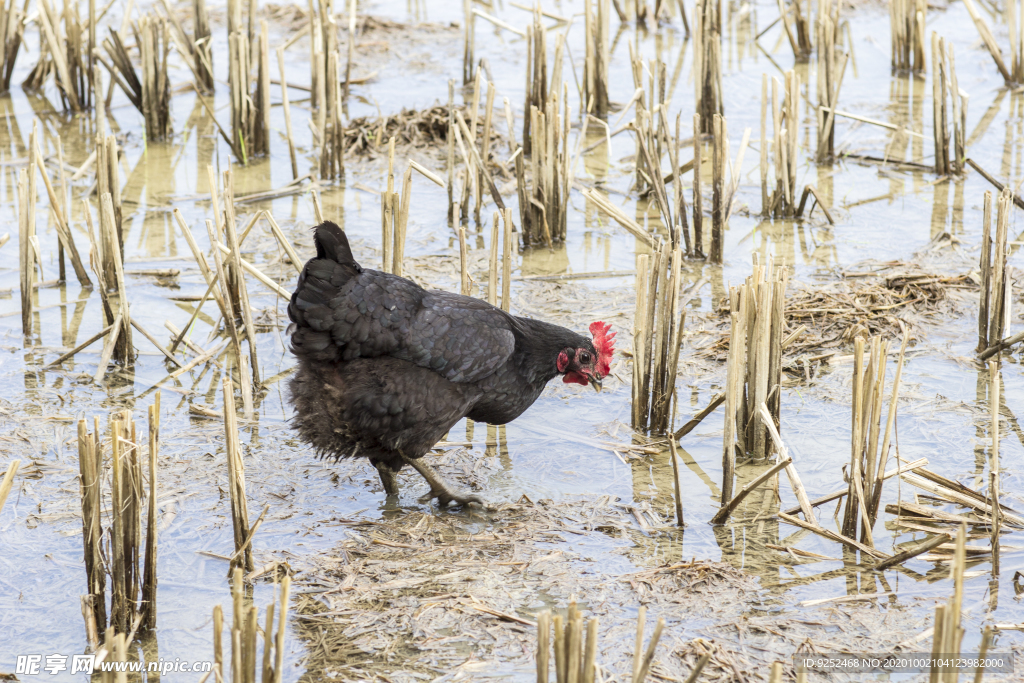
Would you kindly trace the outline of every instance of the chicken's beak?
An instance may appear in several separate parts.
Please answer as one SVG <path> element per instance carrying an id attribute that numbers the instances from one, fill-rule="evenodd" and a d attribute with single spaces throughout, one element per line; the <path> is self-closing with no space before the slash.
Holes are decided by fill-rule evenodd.
<path id="1" fill-rule="evenodd" d="M 591 385 L 597 392 L 601 392 L 602 388 L 602 381 L 594 376 L 589 376 L 588 378 Z"/>

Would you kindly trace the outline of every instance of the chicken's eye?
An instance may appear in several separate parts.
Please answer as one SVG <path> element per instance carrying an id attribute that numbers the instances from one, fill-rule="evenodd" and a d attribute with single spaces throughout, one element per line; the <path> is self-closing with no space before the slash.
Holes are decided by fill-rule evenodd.
<path id="1" fill-rule="evenodd" d="M 591 356 L 588 352 L 584 351 L 580 353 L 579 359 L 581 363 L 587 363 L 591 362 Z"/>

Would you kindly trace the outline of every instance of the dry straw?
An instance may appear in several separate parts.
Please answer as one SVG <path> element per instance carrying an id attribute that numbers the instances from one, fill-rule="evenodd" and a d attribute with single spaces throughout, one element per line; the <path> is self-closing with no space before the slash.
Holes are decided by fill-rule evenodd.
<path id="1" fill-rule="evenodd" d="M 463 0 L 464 19 L 463 23 L 464 29 L 463 40 L 464 38 L 463 62 L 462 66 L 463 74 L 463 84 L 466 85 L 473 81 L 474 76 L 475 48 L 475 14 L 473 10 L 473 4 L 472 0 Z"/>
<path id="2" fill-rule="evenodd" d="M 562 81 L 562 66 L 565 35 L 558 34 L 550 74 L 548 68 L 546 32 L 540 21 L 540 13 L 535 11 L 534 20 L 527 30 L 528 52 L 526 79 L 527 91 L 524 107 L 523 142 L 514 152 L 523 246 L 544 244 L 549 247 L 566 239 L 569 191 L 572 184 L 572 162 L 568 139 L 572 115 L 568 102 L 568 86 Z M 476 151 L 475 144 L 471 144 L 478 167 L 500 211 L 505 208 L 483 159 Z M 511 146 L 516 146 L 513 116 L 507 99 L 504 108 Z M 490 131 L 490 104 L 494 99 L 489 95 L 484 130 Z M 586 117 L 580 140 L 585 136 Z M 460 124 L 464 138 L 466 134 L 465 126 Z M 486 139 L 484 149 L 489 149 Z"/>
<path id="3" fill-rule="evenodd" d="M 260 32 L 258 37 L 253 35 L 253 21 L 250 8 L 249 31 L 243 31 L 240 27 L 239 0 L 231 0 L 228 10 L 229 25 L 228 42 L 228 78 L 231 108 L 231 131 L 229 142 L 237 160 L 246 165 L 252 156 L 269 154 L 270 77 L 269 68 L 270 49 L 266 20 L 260 22 Z M 255 67 L 256 77 L 251 76 Z"/>
<path id="4" fill-rule="evenodd" d="M 983 229 L 981 241 L 980 268 L 980 285 L 977 350 L 983 361 L 1010 344 L 1008 339 L 1003 345 L 1003 336 L 1011 318 L 1011 281 L 1008 275 L 1007 262 L 1008 247 L 1007 240 L 1010 206 L 1009 190 L 1005 189 L 1000 194 L 997 201 L 996 224 L 994 239 L 991 230 L 992 208 L 992 192 L 985 192 L 983 207 Z"/>
<path id="5" fill-rule="evenodd" d="M 795 215 L 796 206 L 798 153 L 799 105 L 800 78 L 796 71 L 787 71 L 784 84 L 772 76 L 770 107 L 772 122 L 772 134 L 770 152 L 767 144 L 761 144 L 762 213 L 766 216 L 782 217 Z M 766 118 L 769 107 L 767 77 L 762 76 L 762 133 L 766 133 Z M 774 182 L 769 183 L 769 168 L 774 178 Z M 834 92 L 838 93 L 838 83 Z M 831 131 L 831 122 L 827 127 Z"/>
<path id="6" fill-rule="evenodd" d="M 731 500 L 737 452 L 761 460 L 769 457 L 771 448 L 768 420 L 759 409 L 762 404 L 766 405 L 772 428 L 778 430 L 780 426 L 781 400 L 781 372 L 784 329 L 786 325 L 783 311 L 788 272 L 784 267 L 775 267 L 771 258 L 766 266 L 759 265 L 755 256 L 754 271 L 740 287 L 731 287 L 729 299 L 731 324 L 727 371 L 723 444 L 723 470 L 722 505 Z"/>
<path id="7" fill-rule="evenodd" d="M 957 532 L 952 570 L 951 574 L 954 586 L 953 593 L 948 603 L 937 605 L 933 630 L 933 643 L 931 653 L 934 660 L 930 670 L 930 680 L 944 683 L 957 681 L 959 677 L 959 668 L 957 664 L 948 665 L 936 664 L 935 660 L 956 662 L 959 658 L 961 645 L 965 630 L 961 625 L 964 577 L 966 562 L 966 529 L 962 524 Z"/>
<path id="8" fill-rule="evenodd" d="M 972 0 L 964 0 L 964 5 L 976 26 L 982 41 L 1007 84 L 1015 84 L 1024 81 L 1024 60 L 1021 55 L 1024 47 L 1021 43 L 1021 37 L 1024 33 L 1024 26 L 1018 27 L 1014 17 L 1015 12 L 1024 22 L 1024 15 L 1019 8 L 1014 9 L 1015 0 L 1008 0 L 1007 4 L 1006 13 L 1004 17 L 1007 21 L 1011 38 L 1011 65 L 1014 69 L 1008 69 L 1004 60 L 999 46 L 983 18 Z M 923 26 L 921 32 L 923 39 Z"/>
<path id="9" fill-rule="evenodd" d="M 584 11 L 585 49 L 584 78 L 584 100 L 592 110 L 593 115 L 602 120 L 607 116 L 609 108 L 608 86 L 610 53 L 609 55 L 610 13 L 609 0 L 585 0 Z M 539 4 L 536 11 L 539 15 Z"/>
<path id="10" fill-rule="evenodd" d="M 252 382 L 242 382 L 243 397 L 261 384 L 261 378 L 255 342 L 255 329 L 246 281 L 243 273 L 244 269 L 250 272 L 255 268 L 241 257 L 234 210 L 234 195 L 233 174 L 230 169 L 223 172 L 223 197 L 218 199 L 216 178 L 211 165 L 207 168 L 216 225 L 207 220 L 208 233 L 212 245 L 220 245 L 220 236 L 224 237 L 227 244 L 226 248 L 215 248 L 213 252 L 222 286 L 221 294 L 226 305 L 225 321 L 230 331 L 235 328 L 234 320 L 241 317 L 248 341 L 248 355 Z M 241 364 L 240 347 L 236 345 L 236 356 Z M 223 199 L 223 213 L 219 210 L 220 200 Z M 226 256 L 226 262 L 222 258 L 222 251 Z M 238 336 L 236 331 L 231 336 Z"/>
<path id="11" fill-rule="evenodd" d="M 852 393 L 851 434 L 851 458 L 848 472 L 849 482 L 841 527 L 843 535 L 855 539 L 859 533 L 861 542 L 874 548 L 872 531 L 878 515 L 889 449 L 894 433 L 903 361 L 908 337 L 905 333 L 896 365 L 895 375 L 886 416 L 883 422 L 883 407 L 889 351 L 888 342 L 873 336 L 867 343 L 859 336 L 855 341 Z M 865 367 L 864 349 L 868 345 L 869 356 Z"/>
<path id="12" fill-rule="evenodd" d="M 296 151 L 292 129 L 290 103 L 288 92 L 288 86 L 286 76 L 284 50 L 282 47 L 277 47 L 277 54 L 282 96 L 282 105 L 285 121 L 286 134 L 289 148 L 289 156 L 292 172 L 293 179 L 298 179 L 298 165 Z"/>
<path id="13" fill-rule="evenodd" d="M 138 32 L 141 42 L 142 77 L 141 110 L 145 119 L 147 139 L 157 141 L 167 139 L 172 133 L 170 118 L 170 84 L 167 72 L 167 57 L 169 50 L 169 30 L 167 20 L 146 16 L 139 21 Z"/>
<path id="14" fill-rule="evenodd" d="M 683 316 L 680 310 L 679 296 L 682 279 L 682 267 L 683 253 L 680 247 L 659 242 L 653 254 L 641 254 L 637 256 L 636 307 L 634 316 L 632 425 L 634 429 L 662 434 L 668 430 L 671 420 L 671 402 L 674 393 L 679 354 L 683 331 Z"/>
<path id="15" fill-rule="evenodd" d="M 789 16 L 789 9 L 785 7 L 782 0 L 777 1 L 785 34 L 790 44 L 795 58 L 799 61 L 806 60 L 812 49 L 810 24 L 811 0 L 807 2 L 806 15 L 801 5 L 801 0 L 798 0 L 791 5 L 793 16 L 792 21 Z M 819 2 L 819 13 L 822 8 Z"/>
<path id="16" fill-rule="evenodd" d="M 553 664 L 555 683 L 594 683 L 597 678 L 598 665 L 597 661 L 599 618 L 595 617 L 584 620 L 577 606 L 575 598 L 571 598 L 565 615 L 544 611 L 537 615 L 536 683 L 548 683 L 552 682 L 551 669 Z M 665 626 L 664 619 L 659 618 L 646 648 L 643 641 L 646 618 L 646 606 L 639 607 L 632 671 L 630 677 L 631 683 L 640 683 L 646 679 L 652 665 L 657 646 Z"/>
<path id="17" fill-rule="evenodd" d="M 32 246 L 32 240 L 35 235 L 35 218 L 34 173 L 29 173 L 25 168 L 18 171 L 18 186 L 19 262 L 22 329 L 25 336 L 32 334 L 33 328 L 33 295 L 34 291 L 36 259 Z M 30 157 L 36 153 L 34 144 L 29 151 Z M 35 134 L 34 128 L 32 138 L 34 143 Z"/>
<path id="18" fill-rule="evenodd" d="M 317 130 L 320 143 L 320 180 L 336 180 L 343 179 L 345 174 L 344 161 L 344 146 L 345 130 L 342 121 L 342 90 L 338 80 L 339 66 L 339 57 L 337 52 L 331 52 L 328 57 L 322 102 L 318 112 L 320 126 Z"/>
<path id="19" fill-rule="evenodd" d="M 39 0 L 36 18 L 40 29 L 40 60 L 25 81 L 25 88 L 32 90 L 42 89 L 51 70 L 59 89 L 64 110 L 78 113 L 90 107 L 92 84 L 90 79 L 91 49 L 94 44 L 94 33 L 83 31 L 77 4 L 69 5 L 65 3 L 62 14 L 63 26 L 50 0 Z M 14 44 L 20 42 L 20 35 L 11 38 L 16 55 L 17 49 Z M 13 68 L 13 59 L 8 68 Z"/>
<path id="20" fill-rule="evenodd" d="M 680 135 L 681 115 L 676 116 L 674 138 L 670 133 L 672 126 L 668 111 L 666 87 L 666 69 L 660 59 L 650 60 L 648 87 L 644 88 L 644 70 L 642 61 L 631 50 L 633 79 L 636 88 L 633 99 L 636 114 L 632 125 L 636 133 L 636 185 L 643 194 L 652 195 L 674 247 L 684 243 L 687 256 L 702 255 L 702 246 L 696 234 L 691 241 L 686 216 L 686 207 L 680 177 L 686 168 L 679 161 L 681 145 Z M 673 171 L 666 175 L 661 170 L 662 157 L 667 155 Z M 667 185 L 674 181 L 674 191 L 670 193 Z"/>
<path id="21" fill-rule="evenodd" d="M 2 480 L 0 480 L 0 512 L 2 510 L 11 490 L 13 487 L 14 479 L 20 466 L 21 461 L 18 459 L 14 459 L 9 464 L 6 472 Z"/>
<path id="22" fill-rule="evenodd" d="M 284 653 L 286 626 L 291 584 L 291 578 L 286 575 L 275 589 L 273 602 L 265 607 L 265 622 L 260 628 L 258 609 L 247 596 L 241 569 L 236 567 L 231 574 L 232 620 L 228 636 L 230 680 L 236 683 L 281 683 L 284 671 Z M 200 679 L 200 683 L 204 683 L 212 674 L 217 682 L 229 680 L 224 671 L 225 648 L 223 642 L 224 613 L 221 605 L 216 605 L 213 610 L 213 646 L 214 654 L 213 669 Z M 262 658 L 258 659 L 258 645 L 262 639 Z"/>
<path id="23" fill-rule="evenodd" d="M 933 126 L 935 173 L 942 175 L 960 174 L 963 170 L 965 159 L 966 112 L 969 96 L 959 89 L 956 73 L 953 46 L 932 32 L 932 64 Z M 946 103 L 951 100 L 952 106 Z"/>
<path id="24" fill-rule="evenodd" d="M 66 180 L 62 169 L 59 176 L 60 186 L 55 188 L 44 165 L 42 152 L 37 147 L 34 155 L 35 163 L 35 168 L 30 168 L 29 172 L 33 174 L 37 168 L 44 182 L 50 204 L 51 213 L 53 217 L 58 237 L 58 252 L 60 263 L 60 281 L 65 281 L 64 270 L 64 256 L 66 252 L 70 258 L 78 280 L 82 287 L 90 288 L 92 284 L 77 248 L 68 217 L 69 194 Z M 57 155 L 58 161 L 63 161 L 63 154 L 61 138 L 58 134 L 56 138 Z"/>
<path id="25" fill-rule="evenodd" d="M 223 382 L 224 417 L 225 437 L 230 501 L 235 552 L 231 559 L 231 566 L 243 568 L 247 573 L 254 570 L 251 541 L 256 529 L 249 526 L 248 503 L 245 490 L 245 469 L 241 454 L 234 396 L 233 383 L 229 376 Z"/>
<path id="26" fill-rule="evenodd" d="M 713 118 L 715 114 L 725 115 L 722 97 L 721 42 L 721 3 L 717 0 L 697 0 L 695 11 L 696 21 L 696 41 L 694 53 L 695 90 L 696 112 L 700 117 L 701 128 L 696 132 L 704 134 L 712 133 Z"/>
<path id="27" fill-rule="evenodd" d="M 110 419 L 111 484 L 110 491 L 111 527 L 104 531 L 101 517 L 104 462 L 99 419 L 94 417 L 94 430 L 90 434 L 85 419 L 79 421 L 78 428 L 84 559 L 87 593 L 82 602 L 87 633 L 91 642 L 97 641 L 95 635 L 107 630 L 106 575 L 110 576 L 110 605 L 109 624 L 119 634 L 134 633 L 141 623 L 143 628 L 155 628 L 157 587 L 156 568 L 157 557 L 156 518 L 157 462 L 159 435 L 159 393 L 156 402 L 149 410 L 149 439 L 148 458 L 142 455 L 131 412 L 127 410 L 116 412 Z M 142 512 L 146 479 L 148 484 L 147 522 L 143 541 Z M 143 459 L 148 461 L 148 477 L 143 475 Z M 105 552 L 102 546 L 104 537 L 109 538 L 109 547 Z"/>
<path id="28" fill-rule="evenodd" d="M 925 24 L 927 4 L 926 0 L 894 0 L 890 5 L 891 61 L 894 69 L 922 72 L 926 69 L 925 58 Z"/>
<path id="29" fill-rule="evenodd" d="M 821 163 L 832 158 L 834 154 L 834 124 L 840 89 L 849 55 L 837 52 L 839 6 L 838 2 L 833 5 L 829 0 L 824 0 L 823 5 L 824 12 L 819 12 L 818 28 L 817 77 L 817 94 L 818 98 L 817 125 L 818 138 L 817 159 Z M 762 107 L 764 107 L 764 83 L 762 89 Z"/>
<path id="30" fill-rule="evenodd" d="M 548 74 L 548 33 L 541 21 L 540 10 L 534 9 L 534 22 L 526 27 L 526 99 L 521 107 L 524 114 L 522 125 L 522 152 L 528 157 L 534 149 L 534 135 L 530 135 L 530 131 L 535 131 L 536 122 L 529 114 L 535 107 L 540 112 L 548 112 L 548 99 L 558 97 L 562 90 L 562 55 L 565 49 L 565 35 L 559 34 L 555 41 L 555 53 L 551 65 L 551 75 Z M 544 135 L 549 131 L 536 131 L 538 135 Z"/>
<path id="31" fill-rule="evenodd" d="M 107 335 L 94 381 L 101 382 L 106 372 L 108 362 L 112 358 L 122 364 L 128 364 L 134 360 L 135 352 L 132 340 L 132 325 L 124 279 L 122 259 L 122 249 L 119 245 L 119 234 L 112 197 L 109 192 L 103 192 L 99 197 L 98 223 L 100 236 L 98 244 L 102 246 L 103 261 L 109 263 L 109 270 L 102 268 L 96 271 L 104 314 L 104 326 L 112 325 L 114 329 Z M 111 300 L 111 292 L 116 294 L 116 302 Z M 86 211 L 87 220 L 91 223 L 90 213 Z"/>
<path id="32" fill-rule="evenodd" d="M 8 0 L 0 4 L 0 94 L 8 93 L 10 87 L 10 83 L 17 56 L 23 40 L 24 30 L 24 14 L 18 7 L 17 0 Z"/>
<path id="33" fill-rule="evenodd" d="M 413 170 L 442 188 L 445 186 L 444 180 L 411 158 L 404 174 L 401 194 L 392 191 L 390 202 L 390 209 L 395 228 L 393 238 L 391 273 L 400 276 L 404 276 L 404 254 L 407 229 L 410 211 L 412 174 Z M 284 235 L 279 238 L 284 241 Z"/>
<path id="34" fill-rule="evenodd" d="M 173 27 L 171 36 L 177 50 L 193 74 L 197 90 L 204 94 L 212 94 L 214 90 L 212 63 L 211 36 L 209 26 L 209 17 L 204 0 L 192 0 L 193 16 L 193 35 L 190 39 L 187 33 L 170 6 L 167 0 L 160 1 Z"/>

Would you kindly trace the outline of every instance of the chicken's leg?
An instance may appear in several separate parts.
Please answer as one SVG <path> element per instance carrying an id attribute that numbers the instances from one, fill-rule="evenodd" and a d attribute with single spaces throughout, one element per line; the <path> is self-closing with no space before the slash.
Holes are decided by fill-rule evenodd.
<path id="1" fill-rule="evenodd" d="M 461 505 L 467 505 L 472 502 L 484 506 L 484 502 L 479 496 L 462 492 L 449 487 L 429 465 L 417 458 L 410 458 L 402 454 L 403 460 L 417 470 L 430 486 L 430 493 L 424 499 L 430 499 L 437 498 L 440 507 L 445 508 L 452 500 Z"/>
<path id="2" fill-rule="evenodd" d="M 372 463 L 377 470 L 387 496 L 397 496 L 399 492 L 397 481 L 397 473 L 384 463 Z"/>

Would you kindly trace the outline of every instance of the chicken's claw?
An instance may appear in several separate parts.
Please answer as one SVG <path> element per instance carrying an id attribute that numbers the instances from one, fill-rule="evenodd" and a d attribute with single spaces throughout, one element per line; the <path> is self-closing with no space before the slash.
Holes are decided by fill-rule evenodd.
<path id="1" fill-rule="evenodd" d="M 440 508 L 445 508 L 453 501 L 460 505 L 476 504 L 481 506 L 485 506 L 483 499 L 475 494 L 469 494 L 450 488 L 436 472 L 428 465 L 417 458 L 411 458 L 403 454 L 401 456 L 406 463 L 410 465 L 420 473 L 430 486 L 430 492 L 419 499 L 421 503 L 437 498 Z"/>
<path id="2" fill-rule="evenodd" d="M 442 484 L 442 488 L 438 489 L 432 486 L 431 491 L 427 494 L 420 498 L 420 502 L 426 502 L 436 498 L 440 507 L 445 508 L 452 502 L 464 506 L 471 503 L 484 506 L 484 500 L 479 496 L 474 494 L 470 494 L 448 488 Z"/>

